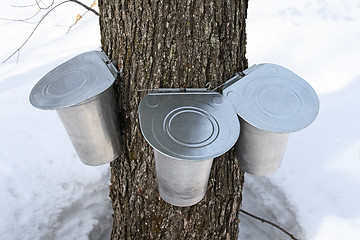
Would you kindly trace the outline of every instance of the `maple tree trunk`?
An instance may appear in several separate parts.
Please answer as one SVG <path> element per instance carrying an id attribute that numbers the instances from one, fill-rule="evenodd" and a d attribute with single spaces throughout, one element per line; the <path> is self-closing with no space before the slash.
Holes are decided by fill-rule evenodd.
<path id="1" fill-rule="evenodd" d="M 247 68 L 247 61 L 245 57 L 245 48 L 246 42 L 245 23 L 248 0 L 187 0 L 182 1 L 164 0 L 99 0 L 101 37 L 102 47 L 109 57 L 117 60 L 119 68 L 123 69 L 123 75 L 116 83 L 119 111 L 121 121 L 123 153 L 117 160 L 111 163 L 111 179 L 110 194 L 114 211 L 113 220 L 112 239 L 237 239 L 239 231 L 239 222 L 238 217 L 242 199 L 241 195 L 244 175 L 237 163 L 233 149 L 222 156 L 214 159 L 205 198 L 196 205 L 189 207 L 175 207 L 163 201 L 159 196 L 152 149 L 141 135 L 138 117 L 138 105 L 141 99 L 146 93 L 137 90 L 154 88 L 187 87 L 203 88 L 209 82 L 214 88 L 238 72 Z"/>

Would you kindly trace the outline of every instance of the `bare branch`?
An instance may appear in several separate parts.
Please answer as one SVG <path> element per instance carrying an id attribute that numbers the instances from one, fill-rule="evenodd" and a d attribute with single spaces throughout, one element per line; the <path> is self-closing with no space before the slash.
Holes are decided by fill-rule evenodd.
<path id="1" fill-rule="evenodd" d="M 82 6 L 89 11 L 93 12 L 95 15 L 99 16 L 100 14 L 95 10 L 90 7 L 89 7 L 82 3 L 76 0 L 70 0 L 70 1 L 78 4 Z"/>
<path id="2" fill-rule="evenodd" d="M 272 222 L 259 217 L 252 214 L 244 210 L 240 209 L 240 213 L 241 212 L 247 215 L 260 221 L 264 223 L 264 222 L 271 225 L 272 226 L 276 227 L 277 228 L 289 236 L 291 239 L 296 240 L 297 240 L 294 236 L 284 229 L 278 225 Z"/>
<path id="3" fill-rule="evenodd" d="M 3 61 L 3 63 L 7 62 L 9 59 L 17 53 L 19 54 L 20 51 L 23 46 L 27 43 L 34 33 L 43 20 L 45 19 L 48 14 L 61 5 L 65 3 L 72 2 L 76 3 L 82 6 L 87 9 L 87 10 L 92 12 L 96 15 L 99 16 L 99 13 L 93 9 L 76 0 L 67 0 L 65 1 L 60 3 L 51 8 L 49 11 L 44 14 L 36 25 L 31 33 L 21 46 L 15 51 L 7 58 Z M 38 0 L 36 1 L 38 5 Z M 86 13 L 85 11 L 84 15 Z M 75 22 L 74 26 L 76 24 Z M 71 25 L 70 29 L 72 27 Z M 18 56 L 19 58 L 19 55 Z"/>
<path id="4" fill-rule="evenodd" d="M 89 12 L 88 8 L 89 9 L 93 9 L 91 8 L 96 4 L 96 0 L 94 0 L 91 6 L 85 9 L 88 9 L 81 15 L 78 16 L 80 17 L 76 19 L 75 23 L 74 23 L 70 26 L 69 27 L 67 33 L 69 33 L 69 32 L 73 26 L 75 26 L 79 20 Z"/>
<path id="5" fill-rule="evenodd" d="M 80 15 L 80 17 L 76 19 L 75 23 L 73 23 L 70 27 L 69 25 L 67 33 L 69 33 L 69 32 L 73 26 L 75 26 L 80 19 L 89 11 L 87 10 L 84 14 Z"/>
<path id="6" fill-rule="evenodd" d="M 45 10 L 46 10 L 52 7 L 54 3 L 54 0 L 52 0 L 52 3 L 48 6 L 46 6 L 46 4 L 40 0 L 36 0 L 36 5 L 40 8 L 38 9 Z M 47 7 L 42 7 L 41 8 L 40 4 L 41 3 Z"/>
<path id="7" fill-rule="evenodd" d="M 52 12 L 55 9 L 61 5 L 68 2 L 71 2 L 71 0 L 67 0 L 67 1 L 62 2 L 58 4 L 52 8 L 44 15 L 42 17 L 35 27 L 34 28 L 30 35 L 28 37 L 23 44 L 6 59 L 2 62 L 4 63 L 6 62 L 13 56 L 18 52 L 19 52 L 22 47 L 27 43 L 34 33 L 38 27 L 48 14 Z"/>
<path id="8" fill-rule="evenodd" d="M 34 3 L 36 4 L 24 5 L 11 5 L 11 7 L 18 8 L 24 8 L 36 6 L 38 4 Z"/>
<path id="9" fill-rule="evenodd" d="M 31 24 L 35 24 L 37 22 L 28 22 L 28 20 L 30 20 L 35 17 L 40 13 L 41 9 L 37 9 L 39 10 L 32 16 L 24 19 L 14 19 L 0 18 L 1 20 L 12 21 L 16 21 L 23 22 Z"/>

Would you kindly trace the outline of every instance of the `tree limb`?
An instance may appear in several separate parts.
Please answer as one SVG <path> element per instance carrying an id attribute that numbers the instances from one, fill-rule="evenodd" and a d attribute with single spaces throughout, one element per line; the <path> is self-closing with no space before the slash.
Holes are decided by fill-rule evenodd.
<path id="1" fill-rule="evenodd" d="M 58 7 L 63 4 L 71 1 L 72 0 L 69 0 L 62 2 L 58 4 L 52 8 L 43 16 L 42 17 L 35 27 L 34 28 L 30 35 L 28 37 L 22 45 L 15 51 L 6 59 L 2 62 L 4 63 L 6 62 L 13 56 L 18 52 L 19 52 L 22 47 L 27 43 L 34 33 L 38 27 L 48 14 Z"/>
<path id="2" fill-rule="evenodd" d="M 76 0 L 70 0 L 70 1 L 78 4 L 82 6 L 88 10 L 92 12 L 96 15 L 99 16 L 100 14 L 95 10 L 90 7 L 89 7 L 82 3 Z"/>
<path id="3" fill-rule="evenodd" d="M 264 223 L 264 222 L 268 224 L 277 228 L 286 234 L 292 239 L 297 240 L 294 236 L 284 229 L 278 225 L 274 223 L 264 219 L 256 216 L 244 210 L 240 209 L 240 213 L 241 212 L 247 215 L 260 221 Z"/>
<path id="4" fill-rule="evenodd" d="M 25 5 L 11 5 L 11 7 L 18 8 L 23 8 L 32 7 L 38 4 L 36 4 L 35 2 L 35 4 Z"/>
<path id="5" fill-rule="evenodd" d="M 51 1 L 53 2 L 49 5 L 45 7 L 41 7 L 40 4 L 41 3 L 43 3 L 45 5 L 41 0 L 36 0 L 36 4 L 40 10 L 46 10 L 52 7 L 54 3 L 54 0 Z"/>
<path id="6" fill-rule="evenodd" d="M 10 21 L 16 21 L 23 22 L 31 24 L 35 24 L 37 22 L 28 22 L 28 20 L 30 20 L 37 16 L 40 13 L 41 9 L 37 9 L 39 10 L 32 16 L 24 19 L 12 19 L 4 18 L 0 18 L 1 20 Z"/>
<path id="7" fill-rule="evenodd" d="M 77 17 L 76 22 L 75 20 L 75 24 L 74 22 L 71 26 L 69 26 L 67 33 L 69 33 L 69 32 L 73 26 L 75 26 L 80 19 L 89 11 L 87 10 L 84 14 L 81 15 L 77 15 L 80 17 Z"/>
<path id="8" fill-rule="evenodd" d="M 49 11 L 44 14 L 36 25 L 31 33 L 21 46 L 15 51 L 7 58 L 2 62 L 5 63 L 12 57 L 17 53 L 18 53 L 23 46 L 27 43 L 34 33 L 43 20 L 45 19 L 48 14 L 61 5 L 65 3 L 72 2 L 76 3 L 82 6 L 88 10 L 92 12 L 96 15 L 99 16 L 99 13 L 93 9 L 76 0 L 67 0 L 65 1 L 60 3 L 51 8 Z M 37 2 L 38 4 L 38 1 Z"/>

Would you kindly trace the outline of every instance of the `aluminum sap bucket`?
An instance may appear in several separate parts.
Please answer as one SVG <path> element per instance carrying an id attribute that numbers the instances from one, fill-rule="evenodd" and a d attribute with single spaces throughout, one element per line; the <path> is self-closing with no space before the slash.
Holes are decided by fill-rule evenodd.
<path id="1" fill-rule="evenodd" d="M 164 200 L 169 203 L 176 206 L 190 206 L 195 204 L 202 200 L 205 195 L 208 181 L 212 164 L 214 158 L 221 155 L 230 149 L 238 139 L 240 127 L 236 113 L 231 104 L 225 97 L 218 93 L 204 90 L 197 90 L 187 89 L 187 92 L 172 91 L 167 89 L 166 92 L 157 92 L 151 93 L 145 96 L 140 103 L 139 110 L 140 127 L 143 135 L 149 144 L 153 147 L 156 167 L 156 172 L 160 196 Z"/>
<path id="2" fill-rule="evenodd" d="M 43 77 L 34 87 L 30 95 L 30 102 L 37 108 L 49 110 L 49 109 L 56 110 L 81 161 L 87 165 L 100 165 L 108 163 L 116 159 L 121 154 L 120 133 L 120 127 L 116 112 L 116 105 L 113 84 L 117 76 L 117 72 L 115 68 L 104 53 L 99 51 L 92 51 L 81 54 L 58 66 Z"/>
<path id="3" fill-rule="evenodd" d="M 114 91 L 113 86 L 103 92 L 87 100 L 73 106 L 57 110 L 57 112 L 63 124 L 80 159 L 85 165 L 100 165 L 108 163 L 120 156 L 121 151 L 119 122 L 117 118 Z"/>
<path id="4" fill-rule="evenodd" d="M 240 119 L 241 127 L 241 133 L 239 139 L 236 144 L 237 158 L 242 169 L 246 172 L 255 175 L 261 176 L 265 176 L 273 173 L 280 167 L 286 147 L 289 134 L 285 133 L 277 133 L 265 131 L 253 126 L 242 119 Z"/>
<path id="5" fill-rule="evenodd" d="M 206 191 L 211 168 L 212 167 L 213 159 L 209 159 L 198 161 L 187 161 L 167 156 L 154 149 L 154 153 L 158 186 L 160 195 L 163 200 L 176 206 L 190 206 L 195 204 L 202 200 L 205 195 Z"/>
<path id="6" fill-rule="evenodd" d="M 286 68 L 273 64 L 260 64 L 252 67 L 244 71 L 245 76 L 237 76 L 229 80 L 223 92 L 233 104 L 240 119 L 242 129 L 239 139 L 236 144 L 237 157 L 241 168 L 246 172 L 254 175 L 263 176 L 274 173 L 280 166 L 285 152 L 288 137 L 289 133 L 301 130 L 311 124 L 317 116 L 319 109 L 319 100 L 313 88 L 304 80 Z"/>

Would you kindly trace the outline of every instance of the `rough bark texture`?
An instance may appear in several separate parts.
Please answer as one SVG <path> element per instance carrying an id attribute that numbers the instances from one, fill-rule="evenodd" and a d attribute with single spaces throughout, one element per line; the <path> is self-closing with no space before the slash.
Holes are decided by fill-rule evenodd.
<path id="1" fill-rule="evenodd" d="M 205 87 L 206 83 L 217 86 L 237 72 L 246 68 L 245 47 L 246 42 L 245 25 L 247 6 L 247 0 L 190 0 L 186 1 L 158 0 L 99 0 L 102 47 L 107 54 L 118 61 L 118 65 L 124 73 L 121 79 L 116 82 L 119 100 L 119 114 L 121 119 L 123 152 L 120 158 L 111 163 L 112 171 L 110 194 L 114 208 L 112 239 L 237 239 L 239 223 L 238 216 L 242 198 L 243 173 L 236 162 L 233 150 L 214 160 L 205 198 L 199 203 L 190 207 L 176 207 L 166 203 L 159 197 L 152 149 L 146 142 L 140 132 L 137 107 L 145 92 L 137 92 L 141 89 L 178 87 Z"/>

